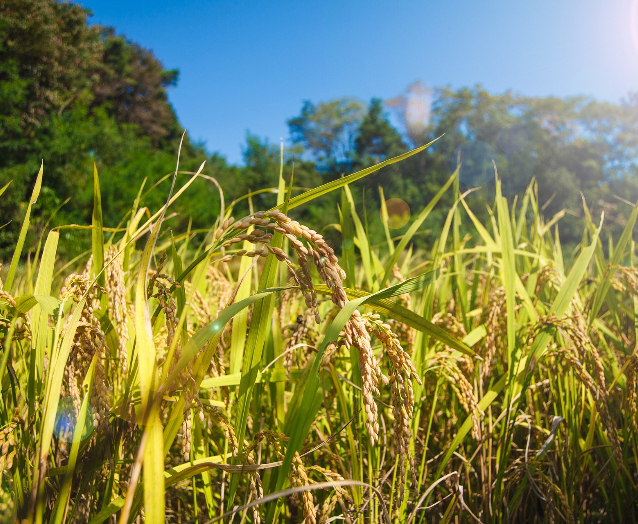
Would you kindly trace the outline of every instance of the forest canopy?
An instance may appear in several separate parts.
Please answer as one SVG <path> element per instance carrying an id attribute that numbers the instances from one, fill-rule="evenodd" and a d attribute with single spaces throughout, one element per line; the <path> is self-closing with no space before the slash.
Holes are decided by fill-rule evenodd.
<path id="1" fill-rule="evenodd" d="M 608 227 L 621 227 L 630 208 L 615 196 L 634 202 L 638 197 L 638 95 L 630 94 L 618 105 L 585 98 L 528 97 L 510 92 L 494 95 L 480 86 L 455 90 L 446 86 L 432 91 L 417 81 L 395 99 L 363 101 L 352 97 L 320 102 L 302 101 L 299 114 L 289 118 L 290 139 L 285 151 L 285 171 L 289 179 L 294 161 L 294 187 L 312 187 L 442 137 L 427 151 L 365 179 L 354 190 L 358 204 L 366 208 L 368 233 L 380 240 L 379 202 L 381 186 L 385 198 L 400 198 L 408 204 L 413 216 L 431 200 L 463 156 L 461 191 L 480 186 L 469 198 L 477 213 L 485 214 L 485 203 L 493 198 L 493 165 L 497 166 L 506 193 L 513 198 L 535 177 L 544 214 L 549 217 L 565 208 L 567 215 L 561 222 L 561 238 L 568 243 L 580 242 L 582 197 L 595 209 L 605 209 Z M 99 171 L 106 226 L 116 227 L 144 185 L 144 204 L 154 210 L 163 203 L 170 185 L 167 180 L 151 188 L 174 169 L 177 149 L 183 129 L 168 98 L 168 90 L 178 85 L 179 71 L 165 69 L 153 52 L 117 33 L 115 29 L 89 24 L 90 12 L 79 5 L 51 0 L 7 0 L 0 5 L 0 188 L 10 183 L 0 205 L 0 246 L 0 259 L 15 239 L 39 163 L 44 160 L 44 187 L 35 208 L 35 229 L 70 223 L 89 224 L 91 211 L 93 162 Z M 278 146 L 247 132 L 242 166 L 230 165 L 221 154 L 208 151 L 202 145 L 185 140 L 180 167 L 185 172 L 193 171 L 206 159 L 204 174 L 219 181 L 228 202 L 256 190 L 276 186 L 280 162 Z M 210 227 L 220 208 L 219 190 L 208 178 L 196 181 L 176 205 L 173 223 L 185 226 L 192 217 L 191 229 Z M 331 195 L 297 212 L 325 227 L 339 221 L 335 197 Z M 261 208 L 274 203 L 275 194 L 265 193 L 255 196 Z M 80 246 L 87 235 L 68 229 L 65 236 Z M 426 229 L 414 240 L 425 245 L 434 238 Z M 442 217 L 435 212 L 425 225 L 438 223 Z"/>

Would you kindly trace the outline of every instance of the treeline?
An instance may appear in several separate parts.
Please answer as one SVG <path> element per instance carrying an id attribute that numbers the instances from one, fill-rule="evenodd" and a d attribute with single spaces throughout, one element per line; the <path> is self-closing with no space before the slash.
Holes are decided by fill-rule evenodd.
<path id="1" fill-rule="evenodd" d="M 461 190 L 480 187 L 468 197 L 474 209 L 488 221 L 483 203 L 492 197 L 494 165 L 512 198 L 535 176 L 544 214 L 549 217 L 565 208 L 568 214 L 561 222 L 561 239 L 567 243 L 579 243 L 582 229 L 582 196 L 595 210 L 605 209 L 607 228 L 621 227 L 630 207 L 615 196 L 630 201 L 638 200 L 638 97 L 631 95 L 621 104 L 603 103 L 584 98 L 532 98 L 509 93 L 494 95 L 479 87 L 454 91 L 445 87 L 432 92 L 417 82 L 402 95 L 384 103 L 376 98 L 367 104 L 351 97 L 318 104 L 304 102 L 299 115 L 288 120 L 292 147 L 286 147 L 285 174 L 290 179 L 294 164 L 294 188 L 312 187 L 442 137 L 425 152 L 362 181 L 353 189 L 371 236 L 381 242 L 379 214 L 380 186 L 385 197 L 404 199 L 414 214 L 426 205 L 461 161 Z M 152 52 L 107 28 L 87 24 L 88 11 L 77 5 L 50 0 L 6 0 L 0 4 L 0 187 L 12 182 L 0 201 L 0 260 L 14 241 L 42 158 L 45 166 L 44 186 L 35 209 L 35 229 L 73 223 L 88 224 L 92 207 L 92 165 L 95 161 L 100 173 L 105 223 L 115 228 L 144 186 L 142 204 L 154 210 L 163 204 L 170 182 L 156 183 L 173 170 L 182 128 L 167 98 L 167 90 L 178 84 L 178 70 L 166 71 Z M 194 171 L 204 158 L 208 161 L 203 173 L 216 179 L 224 190 L 226 203 L 257 190 L 275 186 L 279 171 L 279 146 L 247 134 L 243 166 L 228 165 L 224 157 L 186 139 L 180 165 L 185 172 Z M 210 178 L 196 181 L 175 207 L 174 227 L 208 228 L 212 225 L 220 209 L 219 192 Z M 328 197 L 297 212 L 317 228 L 338 222 L 338 195 Z M 433 214 L 416 241 L 425 246 L 436 234 L 450 201 Z M 240 212 L 273 205 L 275 196 L 264 191 L 239 203 Z M 67 250 L 79 249 L 89 239 L 84 232 L 67 228 L 64 238 Z"/>

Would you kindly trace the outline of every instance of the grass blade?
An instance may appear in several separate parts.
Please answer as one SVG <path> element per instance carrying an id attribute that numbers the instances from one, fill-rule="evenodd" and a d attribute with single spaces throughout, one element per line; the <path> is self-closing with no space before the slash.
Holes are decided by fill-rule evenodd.
<path id="1" fill-rule="evenodd" d="M 294 415 L 294 425 L 291 429 L 287 450 L 283 463 L 278 473 L 275 491 L 281 490 L 289 471 L 294 455 L 300 448 L 309 431 L 315 414 L 322 400 L 322 389 L 319 374 L 319 367 L 323 353 L 328 345 L 336 340 L 354 311 L 360 306 L 377 299 L 389 298 L 426 286 L 435 271 L 428 274 L 423 274 L 372 294 L 349 301 L 337 314 L 327 331 L 317 351 L 312 368 L 308 376 L 299 410 Z M 269 522 L 272 518 L 274 507 L 270 507 L 269 516 Z M 288 426 L 290 418 L 287 419 Z"/>
<path id="2" fill-rule="evenodd" d="M 397 262 L 399 257 L 414 235 L 420 227 L 431 211 L 445 193 L 457 176 L 458 170 L 450 177 L 446 183 L 433 198 L 410 226 L 399 243 L 386 264 L 386 269 L 379 287 L 383 287 L 392 273 L 392 269 Z"/>
<path id="3" fill-rule="evenodd" d="M 329 182 L 311 190 L 305 192 L 291 199 L 288 205 L 288 209 L 292 209 L 315 199 L 330 192 L 356 181 L 377 171 L 386 166 L 399 162 L 412 156 L 426 149 L 441 137 L 429 142 L 429 143 L 365 169 L 339 179 Z M 281 204 L 272 209 L 283 209 L 284 204 Z"/>
<path id="4" fill-rule="evenodd" d="M 602 280 L 597 287 L 589 317 L 590 328 L 604 302 L 614 277 L 627 245 L 632 236 L 633 231 L 638 215 L 638 201 L 633 207 L 632 211 L 614 251 L 610 261 L 608 270 L 606 271 Z"/>
<path id="5" fill-rule="evenodd" d="M 148 433 L 148 440 L 145 447 L 144 454 L 144 471 L 143 475 L 144 495 L 145 521 L 151 524 L 164 524 L 165 520 L 165 509 L 164 495 L 165 491 L 164 480 L 164 447 L 163 430 L 158 411 L 154 409 L 145 428 Z"/>
<path id="6" fill-rule="evenodd" d="M 41 189 L 43 172 L 43 162 L 38 173 L 32 194 L 28 204 L 25 216 L 16 247 L 14 251 L 10 266 L 4 285 L 6 290 L 12 291 L 16 271 L 18 263 L 22 254 L 22 251 L 30 223 L 30 218 L 32 206 L 36 203 Z"/>
<path id="7" fill-rule="evenodd" d="M 366 302 L 366 306 L 395 320 L 403 323 L 427 335 L 460 352 L 469 356 L 473 356 L 474 352 L 462 342 L 455 338 L 442 328 L 432 323 L 426 319 L 401 305 L 389 299 L 379 298 Z M 350 300 L 367 297 L 371 295 L 367 292 L 345 288 L 345 292 Z M 318 293 L 331 294 L 330 289 L 324 285 L 316 285 L 315 288 Z"/>
<path id="8" fill-rule="evenodd" d="M 98 284 L 103 287 L 105 277 L 102 271 L 104 264 L 104 248 L 103 225 L 102 207 L 98 171 L 94 162 L 94 204 L 92 218 L 92 231 L 93 275 L 98 277 Z"/>

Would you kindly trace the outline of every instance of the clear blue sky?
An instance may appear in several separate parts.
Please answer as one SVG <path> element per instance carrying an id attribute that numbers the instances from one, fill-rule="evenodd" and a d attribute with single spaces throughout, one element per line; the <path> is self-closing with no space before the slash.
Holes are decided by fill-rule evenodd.
<path id="1" fill-rule="evenodd" d="M 95 12 L 91 22 L 114 26 L 118 32 L 151 49 L 167 68 L 179 68 L 180 82 L 169 94 L 180 120 L 193 139 L 204 141 L 208 150 L 221 152 L 230 162 L 241 163 L 241 149 L 247 129 L 276 143 L 288 137 L 286 119 L 298 114 L 304 98 L 317 102 L 344 96 L 355 96 L 367 101 L 373 97 L 392 98 L 417 79 L 432 87 L 448 85 L 455 88 L 482 83 L 489 91 L 501 93 L 509 89 L 521 94 L 536 96 L 566 96 L 583 94 L 616 103 L 631 90 L 638 91 L 638 36 L 633 37 L 638 21 L 632 14 L 632 0 L 446 0 L 356 0 L 182 1 L 85 0 L 78 2 Z"/>

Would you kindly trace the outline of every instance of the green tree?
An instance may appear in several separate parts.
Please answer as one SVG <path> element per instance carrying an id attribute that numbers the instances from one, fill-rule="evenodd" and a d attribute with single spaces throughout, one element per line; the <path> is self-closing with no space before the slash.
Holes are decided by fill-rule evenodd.
<path id="1" fill-rule="evenodd" d="M 316 105 L 309 101 L 304 102 L 300 115 L 288 121 L 292 142 L 301 146 L 303 151 L 309 152 L 310 158 L 315 160 L 320 168 L 335 173 L 342 169 L 347 169 L 351 166 L 357 131 L 365 113 L 365 105 L 360 100 L 353 98 L 341 98 Z"/>
<path id="2" fill-rule="evenodd" d="M 437 90 L 433 103 L 432 121 L 433 125 L 432 138 L 445 134 L 428 153 L 431 167 L 436 171 L 452 171 L 456 165 L 456 155 L 465 142 L 481 141 L 490 146 L 496 156 L 499 173 L 507 193 L 512 195 L 523 190 L 532 177 L 537 180 L 540 200 L 545 206 L 542 212 L 549 217 L 564 208 L 570 213 L 561 222 L 561 239 L 573 243 L 579 242 L 582 229 L 582 194 L 596 213 L 605 206 L 611 211 L 613 180 L 630 180 L 635 150 L 627 156 L 617 147 L 631 126 L 628 118 L 623 122 L 622 113 L 631 114 L 626 108 L 609 104 L 604 104 L 582 97 L 564 99 L 553 97 L 526 97 L 507 92 L 501 95 L 489 93 L 480 86 L 454 91 L 448 88 Z M 491 201 L 494 193 L 494 183 L 490 180 L 469 198 L 474 208 L 485 220 L 483 201 Z M 521 149 L 513 152 L 508 149 L 507 141 L 512 139 L 512 134 L 520 132 L 524 138 Z M 615 206 L 620 215 L 607 213 L 607 225 L 623 221 L 621 209 Z"/>
<path id="3" fill-rule="evenodd" d="M 86 23 L 87 12 L 79 6 L 53 1 L 21 0 L 8 0 L 0 4 L 0 186 L 11 181 L 11 186 L 0 202 L 0 216 L 13 222 L 0 231 L 0 255 L 3 246 L 10 245 L 15 239 L 19 226 L 19 218 L 24 209 L 21 204 L 29 192 L 43 154 L 43 146 L 49 142 L 49 126 L 51 118 L 59 115 L 75 104 L 86 104 L 91 96 L 91 87 L 96 78 L 95 72 L 100 61 L 101 51 L 99 28 L 89 28 Z M 47 203 L 54 206 L 60 201 L 50 187 L 44 189 L 35 214 Z"/>
<path id="4" fill-rule="evenodd" d="M 56 1 L 26 0 L 7 0 L 0 4 L 0 157 L 0 167 L 24 162 L 30 153 L 39 148 L 38 133 L 48 122 L 51 115 L 60 114 L 75 102 L 90 100 L 92 87 L 97 79 L 97 69 L 101 61 L 102 47 L 99 28 L 86 25 L 87 11 L 80 6 Z"/>
<path id="5" fill-rule="evenodd" d="M 391 125 L 383 111 L 383 104 L 381 99 L 373 98 L 370 103 L 365 117 L 359 126 L 355 141 L 356 163 L 362 165 L 372 165 L 405 152 L 407 148 L 402 139 L 398 131 Z"/>
<path id="6" fill-rule="evenodd" d="M 103 30 L 104 47 L 102 63 L 99 71 L 100 79 L 93 87 L 93 107 L 106 106 L 109 114 L 121 123 L 138 125 L 145 136 L 150 137 L 154 146 L 166 145 L 179 138 L 181 130 L 174 112 L 168 101 L 166 90 L 170 87 L 176 86 L 179 74 L 178 70 L 165 70 L 157 58 L 148 50 L 115 34 L 113 28 Z"/>
<path id="7" fill-rule="evenodd" d="M 96 163 L 101 174 L 102 193 L 107 223 L 114 226 L 130 206 L 145 177 L 148 189 L 161 177 L 174 169 L 177 146 L 182 130 L 167 97 L 167 89 L 177 83 L 177 70 L 167 71 L 151 52 L 108 29 L 87 25 L 88 11 L 77 5 L 50 0 L 10 0 L 0 5 L 0 184 L 12 183 L 0 202 L 0 215 L 13 221 L 0 231 L 0 249 L 13 243 L 19 228 L 24 207 L 21 203 L 26 199 L 42 159 L 45 164 L 44 187 L 32 220 L 35 225 L 46 222 L 55 208 L 67 199 L 72 199 L 60 210 L 59 221 L 86 223 L 90 218 L 92 195 L 92 162 Z M 186 140 L 182 152 L 181 167 L 186 170 L 195 170 L 206 154 L 203 148 Z M 168 188 L 166 183 L 149 193 L 146 204 L 156 208 L 163 203 Z M 197 181 L 192 189 L 201 185 L 199 195 L 206 195 L 212 185 Z M 213 216 L 211 205 L 198 219 L 203 222 Z M 210 198 L 220 201 L 215 189 Z M 185 206 L 189 198 L 186 194 L 180 205 Z"/>

